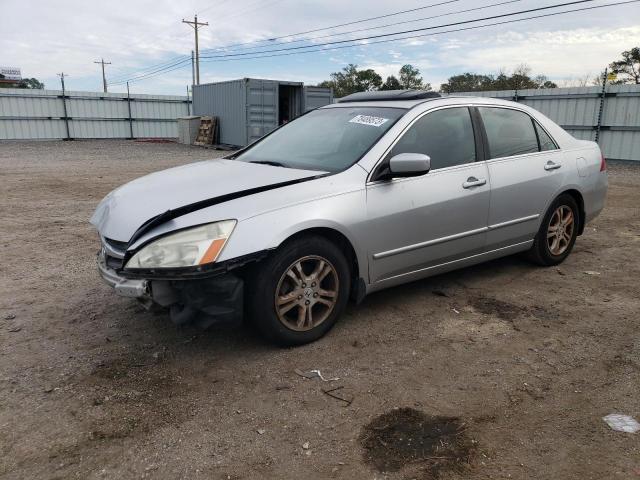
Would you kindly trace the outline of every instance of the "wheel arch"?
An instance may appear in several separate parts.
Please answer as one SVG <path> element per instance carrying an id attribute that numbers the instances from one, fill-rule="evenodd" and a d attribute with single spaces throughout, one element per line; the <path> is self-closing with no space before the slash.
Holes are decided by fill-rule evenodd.
<path id="1" fill-rule="evenodd" d="M 555 194 L 548 202 L 540 218 L 542 220 L 553 203 L 559 197 L 564 194 L 571 196 L 576 202 L 578 206 L 579 212 L 578 211 L 579 216 L 578 235 L 582 235 L 586 221 L 586 217 L 584 197 L 578 186 L 572 184 L 570 185 L 566 185 Z"/>
<path id="2" fill-rule="evenodd" d="M 291 234 L 281 241 L 279 248 L 286 243 L 305 236 L 318 236 L 324 238 L 333 243 L 337 246 L 346 254 L 348 263 L 350 267 L 352 280 L 351 293 L 352 298 L 359 302 L 365 295 L 366 287 L 363 276 L 362 266 L 352 242 L 344 233 L 337 229 L 327 226 L 309 226 Z"/>
<path id="3" fill-rule="evenodd" d="M 576 202 L 578 206 L 579 210 L 579 218 L 578 235 L 582 235 L 585 227 L 585 223 L 586 216 L 585 209 L 584 200 L 583 196 L 580 191 L 574 188 L 570 188 L 563 191 L 555 197 L 566 194 L 571 196 Z"/>

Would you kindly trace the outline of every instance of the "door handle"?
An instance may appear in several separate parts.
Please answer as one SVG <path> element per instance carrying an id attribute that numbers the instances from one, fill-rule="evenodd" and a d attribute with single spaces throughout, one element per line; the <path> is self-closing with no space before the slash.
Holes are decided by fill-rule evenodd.
<path id="1" fill-rule="evenodd" d="M 545 170 L 548 171 L 555 170 L 561 168 L 562 165 L 561 164 L 557 164 L 551 161 L 548 161 L 544 167 Z"/>
<path id="2" fill-rule="evenodd" d="M 476 179 L 478 178 L 472 176 L 467 179 L 462 185 L 462 187 L 466 189 L 478 186 L 481 186 L 486 184 L 486 179 L 482 178 L 480 179 Z"/>

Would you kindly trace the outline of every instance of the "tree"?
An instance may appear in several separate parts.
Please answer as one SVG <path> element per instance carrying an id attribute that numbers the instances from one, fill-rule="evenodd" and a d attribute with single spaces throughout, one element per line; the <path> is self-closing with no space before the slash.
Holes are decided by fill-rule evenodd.
<path id="1" fill-rule="evenodd" d="M 0 83 L 0 88 L 10 88 L 33 89 L 44 89 L 45 85 L 41 82 L 35 78 L 25 78 L 25 79 L 8 82 L 4 82 Z M 0 74 L 0 80 L 5 78 Z"/>
<path id="2" fill-rule="evenodd" d="M 417 89 L 431 90 L 431 85 L 428 83 L 423 83 L 423 80 L 418 69 L 409 64 L 403 66 L 399 72 L 399 78 L 393 75 L 387 77 L 383 84 L 382 77 L 372 69 L 358 70 L 357 65 L 353 64 L 349 64 L 339 72 L 335 72 L 330 74 L 331 79 L 319 83 L 318 86 L 333 89 L 334 95 L 338 98 L 357 92 L 380 90 Z"/>
<path id="3" fill-rule="evenodd" d="M 640 47 L 635 47 L 621 53 L 623 59 L 612 62 L 609 67 L 612 72 L 622 77 L 611 83 L 619 84 L 630 83 L 640 84 Z"/>
<path id="4" fill-rule="evenodd" d="M 405 64 L 407 65 L 402 66 L 399 72 L 400 84 L 403 89 L 431 90 L 431 85 L 428 83 L 423 83 L 423 79 L 420 75 L 419 69 L 410 64 Z"/>
<path id="5" fill-rule="evenodd" d="M 441 92 L 448 93 L 474 91 L 539 89 L 548 88 L 557 88 L 557 85 L 551 81 L 544 75 L 531 76 L 531 68 L 524 64 L 517 67 L 511 75 L 504 68 L 496 74 L 477 74 L 468 72 L 463 74 L 450 77 L 446 83 L 441 85 Z"/>
<path id="6" fill-rule="evenodd" d="M 382 86 L 381 86 L 380 90 L 398 90 L 402 89 L 402 86 L 399 80 L 393 75 L 389 76 L 388 76 L 386 80 Z"/>
<path id="7" fill-rule="evenodd" d="M 492 78 L 486 75 L 467 73 L 453 76 L 448 79 L 447 83 L 441 85 L 441 91 L 444 93 L 450 93 L 472 91 L 479 91 L 488 90 L 487 86 L 491 83 Z"/>
<path id="8" fill-rule="evenodd" d="M 356 77 L 356 83 L 357 91 L 368 91 L 379 90 L 382 85 L 382 77 L 372 69 L 358 71 Z"/>
<path id="9" fill-rule="evenodd" d="M 356 64 L 349 64 L 339 72 L 335 72 L 330 75 L 331 79 L 320 83 L 319 86 L 333 89 L 334 95 L 339 98 L 356 92 L 376 90 L 382 86 L 382 77 L 372 69 L 358 70 Z"/>
<path id="10" fill-rule="evenodd" d="M 24 78 L 26 79 L 22 79 L 18 88 L 33 89 L 44 89 L 45 87 L 44 83 L 41 82 L 35 78 Z"/>

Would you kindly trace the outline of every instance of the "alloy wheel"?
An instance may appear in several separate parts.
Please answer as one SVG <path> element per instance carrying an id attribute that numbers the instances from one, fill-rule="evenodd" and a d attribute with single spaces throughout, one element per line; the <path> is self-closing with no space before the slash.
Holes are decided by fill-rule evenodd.
<path id="1" fill-rule="evenodd" d="M 290 265 L 280 279 L 276 288 L 275 301 L 275 307 L 278 318 L 283 325 L 292 330 L 299 331 L 307 331 L 316 327 L 325 321 L 334 309 L 338 300 L 339 284 L 338 274 L 334 266 L 326 259 L 319 256 L 311 255 L 299 259 Z"/>
<path id="2" fill-rule="evenodd" d="M 551 217 L 547 230 L 547 243 L 550 253 L 556 256 L 561 255 L 567 250 L 572 240 L 575 226 L 575 221 L 573 211 L 568 205 L 561 205 L 556 209 Z"/>

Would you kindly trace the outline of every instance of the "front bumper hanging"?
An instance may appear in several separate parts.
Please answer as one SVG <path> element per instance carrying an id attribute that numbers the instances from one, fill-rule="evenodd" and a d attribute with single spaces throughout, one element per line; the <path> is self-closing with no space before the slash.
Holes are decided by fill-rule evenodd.
<path id="1" fill-rule="evenodd" d="M 173 322 L 180 325 L 195 322 L 205 328 L 216 323 L 238 323 L 242 322 L 244 285 L 242 278 L 223 269 L 217 276 L 196 279 L 190 278 L 182 280 L 142 279 L 125 278 L 107 264 L 104 250 L 100 250 L 97 259 L 98 270 L 105 283 L 113 288 L 118 295 L 139 300 L 148 309 L 153 304 L 169 308 L 170 317 Z"/>
<path id="2" fill-rule="evenodd" d="M 107 266 L 104 249 L 98 253 L 97 262 L 98 270 L 105 283 L 113 288 L 118 295 L 130 298 L 135 298 L 143 300 L 152 300 L 149 284 L 149 280 L 139 279 L 128 279 L 121 276 L 114 270 Z"/>

